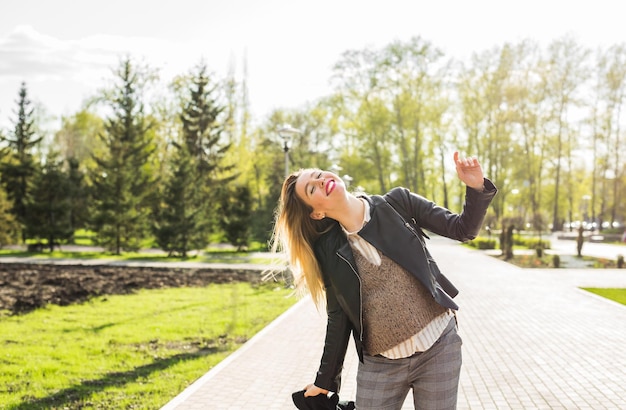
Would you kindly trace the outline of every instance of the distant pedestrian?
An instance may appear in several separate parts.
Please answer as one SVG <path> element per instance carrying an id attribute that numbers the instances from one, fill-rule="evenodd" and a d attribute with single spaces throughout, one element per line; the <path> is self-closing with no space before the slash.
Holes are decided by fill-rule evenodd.
<path id="1" fill-rule="evenodd" d="M 461 361 L 461 339 L 457 333 L 455 311 L 459 308 L 452 299 L 459 292 L 440 272 L 425 246 L 423 228 L 443 236 L 462 241 L 473 239 L 480 230 L 488 207 L 497 191 L 493 183 L 484 177 L 479 161 L 474 158 L 461 158 L 455 152 L 454 160 L 458 177 L 467 185 L 463 213 L 457 214 L 403 188 L 395 188 L 383 196 L 348 193 L 343 181 L 334 173 L 313 169 L 301 170 L 287 177 L 283 185 L 274 230 L 274 250 L 285 250 L 297 286 L 308 289 L 317 305 L 321 305 L 325 296 L 328 319 L 323 353 L 314 383 L 305 386 L 305 398 L 339 391 L 343 364 L 351 332 L 360 360 L 357 378 L 356 408 L 361 410 L 400 409 L 408 393 L 412 388 L 415 409 L 452 409 L 456 408 Z"/>
<path id="2" fill-rule="evenodd" d="M 622 242 L 626 242 L 626 230 L 625 230 L 622 236 Z"/>

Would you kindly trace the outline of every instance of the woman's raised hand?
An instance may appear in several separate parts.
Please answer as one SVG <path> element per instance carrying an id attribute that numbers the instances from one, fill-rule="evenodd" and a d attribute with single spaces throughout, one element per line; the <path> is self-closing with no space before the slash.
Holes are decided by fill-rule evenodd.
<path id="1" fill-rule="evenodd" d="M 471 188 L 481 191 L 484 189 L 484 175 L 480 164 L 476 157 L 472 157 L 466 158 L 460 157 L 459 152 L 454 152 L 454 159 L 457 173 L 462 182 Z"/>

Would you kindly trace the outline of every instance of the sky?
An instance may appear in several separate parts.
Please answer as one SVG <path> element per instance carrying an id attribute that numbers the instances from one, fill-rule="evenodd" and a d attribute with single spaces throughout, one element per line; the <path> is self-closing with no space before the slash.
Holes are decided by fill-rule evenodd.
<path id="1" fill-rule="evenodd" d="M 383 47 L 395 40 L 407 41 L 416 35 L 430 42 L 451 58 L 466 59 L 474 53 L 526 39 L 535 40 L 544 46 L 563 36 L 573 36 L 579 43 L 593 48 L 610 46 L 626 42 L 626 25 L 616 0 L 528 0 L 524 1 L 490 0 L 314 0 L 178 0 L 174 1 L 146 0 L 1 0 L 0 5 L 0 129 L 7 129 L 13 125 L 20 82 L 26 82 L 31 101 L 44 107 L 51 119 L 71 115 L 81 108 L 84 100 L 110 83 L 121 58 L 129 56 L 159 70 L 162 84 L 167 84 L 174 76 L 187 73 L 203 59 L 216 77 L 224 77 L 232 66 L 238 79 L 242 77 L 245 59 L 250 107 L 255 120 L 261 120 L 273 110 L 296 108 L 330 93 L 329 82 L 332 67 L 344 51 Z"/>

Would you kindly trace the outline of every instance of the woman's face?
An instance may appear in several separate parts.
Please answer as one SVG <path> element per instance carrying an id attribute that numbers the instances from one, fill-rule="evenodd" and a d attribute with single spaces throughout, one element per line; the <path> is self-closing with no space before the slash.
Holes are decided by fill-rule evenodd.
<path id="1" fill-rule="evenodd" d="M 336 175 L 331 172 L 316 169 L 312 170 L 306 170 L 297 178 L 295 189 L 297 194 L 305 203 L 314 209 L 310 216 L 315 219 L 320 219 L 324 217 L 327 211 L 333 209 L 338 200 L 345 197 L 345 186 L 343 181 Z"/>

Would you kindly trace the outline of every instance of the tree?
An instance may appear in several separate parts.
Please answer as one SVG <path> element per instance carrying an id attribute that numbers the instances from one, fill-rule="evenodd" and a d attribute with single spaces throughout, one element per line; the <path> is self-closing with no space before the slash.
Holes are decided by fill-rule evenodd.
<path id="1" fill-rule="evenodd" d="M 88 182 L 85 178 L 87 170 L 92 171 L 98 166 L 92 158 L 99 158 L 106 152 L 106 148 L 99 137 L 104 131 L 104 122 L 100 117 L 86 109 L 83 109 L 73 115 L 62 118 L 61 129 L 54 134 L 54 147 L 58 150 L 60 158 L 64 160 L 63 170 L 67 173 L 70 183 L 68 194 L 69 200 L 68 205 L 70 209 L 70 225 L 73 230 L 87 227 L 89 213 L 88 208 L 89 203 L 88 196 Z"/>
<path id="2" fill-rule="evenodd" d="M 232 105 L 228 114 L 224 114 L 225 106 L 218 103 L 219 94 L 218 86 L 211 83 L 206 65 L 202 62 L 189 76 L 176 78 L 172 85 L 181 102 L 181 108 L 179 116 L 180 132 L 175 132 L 170 145 L 174 153 L 167 159 L 167 178 L 156 205 L 153 210 L 154 219 L 153 230 L 159 246 L 170 254 L 177 254 L 186 257 L 189 250 L 202 249 L 208 244 L 211 227 L 217 225 L 214 220 L 219 219 L 212 213 L 219 210 L 219 191 L 222 185 L 231 180 L 232 176 L 224 178 L 224 173 L 233 167 L 224 166 L 224 159 L 231 145 L 221 136 L 226 125 L 233 133 Z M 226 86 L 232 91 L 233 84 L 231 80 Z"/>
<path id="3" fill-rule="evenodd" d="M 260 129 L 252 136 L 249 148 L 252 153 L 256 153 L 255 157 L 242 158 L 243 164 L 251 175 L 248 186 L 252 185 L 251 192 L 254 192 L 253 218 L 251 223 L 252 237 L 256 240 L 267 243 L 271 235 L 271 228 L 273 213 L 279 197 L 282 183 L 284 179 L 284 154 L 279 143 L 275 140 L 277 125 L 280 120 L 272 119 L 273 114 L 264 129 Z"/>
<path id="4" fill-rule="evenodd" d="M 71 220 L 72 212 L 70 192 L 71 184 L 68 175 L 62 171 L 62 161 L 58 160 L 58 155 L 52 153 L 48 156 L 42 171 L 35 178 L 32 191 L 33 200 L 29 207 L 28 218 L 26 222 L 26 230 L 29 237 L 39 239 L 46 239 L 50 252 L 61 241 L 66 241 L 72 237 L 74 231 Z"/>
<path id="5" fill-rule="evenodd" d="M 105 93 L 105 99 L 113 114 L 106 120 L 104 132 L 99 135 L 106 149 L 100 157 L 92 156 L 97 166 L 90 176 L 93 184 L 92 221 L 94 229 L 98 234 L 97 240 L 108 249 L 120 254 L 122 250 L 138 250 L 148 230 L 150 209 L 148 205 L 148 199 L 155 186 L 155 182 L 150 165 L 151 156 L 154 150 L 154 145 L 149 132 L 151 125 L 145 115 L 142 92 L 151 78 L 145 69 L 138 67 L 129 59 L 124 59 L 116 72 L 118 83 L 112 89 Z"/>
<path id="6" fill-rule="evenodd" d="M 182 142 L 191 156 L 196 167 L 197 187 L 201 193 L 200 201 L 206 205 L 204 216 L 211 225 L 215 224 L 217 208 L 220 198 L 216 195 L 220 187 L 237 177 L 231 173 L 233 166 L 225 163 L 225 157 L 231 146 L 230 142 L 225 141 L 222 134 L 224 130 L 224 121 L 228 121 L 228 115 L 223 115 L 226 106 L 219 103 L 219 90 L 217 84 L 213 84 L 209 76 L 207 66 L 202 62 L 191 74 L 191 83 L 188 89 L 188 96 L 184 102 L 180 118 L 182 125 Z"/>
<path id="7" fill-rule="evenodd" d="M 95 114 L 85 109 L 84 109 L 72 115 L 62 118 L 61 128 L 55 133 L 54 140 L 55 149 L 59 151 L 60 157 L 66 160 L 75 159 L 81 166 L 88 168 L 92 168 L 91 159 L 93 155 L 98 156 L 99 151 L 103 149 L 101 139 L 97 136 L 103 133 L 103 120 Z"/>
<path id="8" fill-rule="evenodd" d="M 435 146 L 430 143 L 434 137 L 444 144 L 441 138 L 447 131 L 441 128 L 443 124 L 441 119 L 447 109 L 451 106 L 450 101 L 439 103 L 446 93 L 443 80 L 445 71 L 438 62 L 444 54 L 429 42 L 425 41 L 418 37 L 414 37 L 407 42 L 393 42 L 382 50 L 380 63 L 383 73 L 380 77 L 381 91 L 387 101 L 393 120 L 390 133 L 394 137 L 399 165 L 399 183 L 416 192 L 426 192 L 426 170 L 436 168 Z M 434 186 L 442 185 L 438 179 Z"/>
<path id="9" fill-rule="evenodd" d="M 69 225 L 73 233 L 76 229 L 86 228 L 89 220 L 88 207 L 88 188 L 85 183 L 85 174 L 80 168 L 78 160 L 71 158 L 66 161 L 67 165 L 65 169 L 69 185 L 67 189 L 67 195 L 68 201 L 67 205 L 69 213 Z"/>
<path id="10" fill-rule="evenodd" d="M 34 110 L 28 97 L 26 84 L 22 82 L 19 92 L 17 116 L 12 137 L 0 136 L 1 141 L 7 144 L 2 151 L 2 162 L 0 166 L 0 173 L 2 181 L 9 199 L 13 204 L 12 212 L 21 226 L 25 225 L 28 216 L 27 211 L 31 198 L 30 188 L 32 181 L 38 170 L 38 166 L 31 151 L 40 144 L 43 136 L 36 136 Z M 22 231 L 22 242 L 26 242 L 26 232 Z"/>
<path id="11" fill-rule="evenodd" d="M 467 152 L 474 152 L 479 153 L 484 170 L 500 189 L 500 193 L 494 200 L 492 206 L 495 212 L 496 218 L 503 218 L 506 193 L 511 189 L 506 185 L 510 181 L 511 167 L 513 159 L 509 151 L 513 145 L 512 140 L 512 127 L 509 109 L 506 99 L 506 90 L 510 87 L 515 58 L 511 45 L 507 44 L 501 48 L 496 48 L 473 56 L 470 66 L 462 71 L 459 83 L 459 92 L 462 98 L 463 112 L 463 128 L 468 130 L 467 145 Z"/>
<path id="12" fill-rule="evenodd" d="M 618 219 L 618 207 L 624 202 L 621 198 L 623 194 L 620 189 L 620 181 L 624 173 L 624 159 L 626 147 L 623 143 L 624 136 L 622 129 L 624 121 L 623 107 L 626 100 L 626 44 L 610 47 L 604 54 L 598 71 L 602 77 L 602 92 L 604 101 L 606 105 L 603 117 L 604 119 L 603 130 L 605 134 L 606 148 L 606 154 L 604 168 L 602 175 L 602 188 L 601 217 L 610 220 L 611 224 Z"/>
<path id="13" fill-rule="evenodd" d="M 252 205 L 251 190 L 246 186 L 236 186 L 234 187 L 225 187 L 222 189 L 221 212 L 220 225 L 229 243 L 237 247 L 238 252 L 249 245 L 250 235 L 251 231 Z"/>
<path id="14" fill-rule="evenodd" d="M 561 174 L 564 168 L 563 161 L 569 166 L 565 169 L 570 171 L 566 176 L 566 183 L 571 178 L 571 154 L 574 142 L 578 139 L 573 137 L 573 131 L 568 120 L 568 114 L 577 104 L 575 93 L 587 77 L 587 73 L 584 69 L 583 63 L 587 56 L 588 52 L 579 46 L 571 39 L 566 38 L 552 43 L 549 48 L 549 58 L 543 71 L 544 85 L 546 92 L 546 107 L 549 113 L 548 121 L 550 126 L 548 131 L 552 141 L 546 148 L 554 147 L 551 157 L 554 161 L 554 170 L 555 179 L 553 201 L 553 230 L 558 230 L 560 225 L 559 207 L 561 180 Z M 568 191 L 566 196 L 569 201 L 569 210 L 573 209 L 571 181 L 569 185 L 565 184 Z"/>
<path id="15" fill-rule="evenodd" d="M 189 152 L 195 158 L 201 177 L 211 179 L 220 169 L 220 160 L 231 144 L 224 144 L 221 138 L 224 127 L 220 120 L 220 116 L 226 107 L 217 103 L 217 86 L 211 84 L 207 71 L 206 65 L 201 64 L 192 75 L 192 82 L 189 92 L 189 98 L 186 102 L 180 117 L 183 128 L 183 138 Z"/>
<path id="16" fill-rule="evenodd" d="M 391 144 L 389 132 L 393 119 L 393 115 L 387 106 L 387 102 L 381 92 L 381 80 L 384 73 L 384 68 L 381 64 L 381 57 L 375 50 L 365 49 L 348 51 L 343 54 L 340 61 L 333 67 L 335 84 L 337 88 L 336 93 L 340 94 L 342 103 L 344 120 L 344 134 L 358 141 L 352 147 L 357 152 L 350 152 L 346 155 L 356 154 L 369 163 L 369 167 L 375 170 L 377 183 L 376 192 L 385 192 L 391 184 L 391 175 L 394 171 L 392 158 L 393 150 Z"/>
<path id="17" fill-rule="evenodd" d="M 195 159 L 189 152 L 187 145 L 173 144 L 176 151 L 170 161 L 170 176 L 166 182 L 164 191 L 160 196 L 159 207 L 153 211 L 154 219 L 153 230 L 159 247 L 168 252 L 168 257 L 177 254 L 186 258 L 189 251 L 206 247 L 208 241 L 206 232 L 207 228 L 206 215 L 205 217 L 206 204 L 201 198 L 201 193 L 198 187 L 198 172 Z"/>
<path id="18" fill-rule="evenodd" d="M 536 42 L 524 41 L 514 48 L 516 58 L 515 71 L 516 75 L 514 80 L 507 89 L 507 103 L 510 108 L 510 118 L 516 129 L 516 144 L 513 148 L 516 156 L 523 159 L 515 168 L 512 179 L 516 181 L 516 185 L 511 187 L 517 192 L 516 196 L 523 199 L 530 209 L 532 226 L 536 230 L 541 232 L 542 228 L 541 206 L 541 189 L 544 178 L 546 157 L 549 149 L 545 129 L 545 109 L 543 105 L 545 98 L 545 91 L 541 84 L 541 78 L 537 72 L 540 65 L 540 53 Z M 520 223 L 517 227 L 522 228 L 524 223 Z M 523 208 L 520 202 L 517 209 Z"/>
<path id="19" fill-rule="evenodd" d="M 16 220 L 14 215 L 11 213 L 12 205 L 9 200 L 5 191 L 0 186 L 0 249 L 7 244 L 12 244 L 16 240 L 19 229 L 19 225 Z"/>

